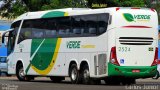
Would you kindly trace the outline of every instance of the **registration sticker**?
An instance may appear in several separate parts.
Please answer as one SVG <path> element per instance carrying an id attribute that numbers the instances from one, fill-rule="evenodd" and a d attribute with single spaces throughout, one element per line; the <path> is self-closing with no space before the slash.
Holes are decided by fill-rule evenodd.
<path id="1" fill-rule="evenodd" d="M 120 63 L 123 64 L 124 64 L 124 59 L 120 59 Z"/>
<path id="2" fill-rule="evenodd" d="M 149 51 L 153 51 L 153 47 L 149 47 L 148 50 Z"/>

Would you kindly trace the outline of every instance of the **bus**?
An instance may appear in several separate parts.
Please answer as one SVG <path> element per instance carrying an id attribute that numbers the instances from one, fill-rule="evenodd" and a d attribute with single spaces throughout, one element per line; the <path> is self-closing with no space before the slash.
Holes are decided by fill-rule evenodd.
<path id="1" fill-rule="evenodd" d="M 0 75 L 5 75 L 3 74 L 8 75 L 7 72 L 7 65 L 6 61 L 7 55 L 7 49 L 4 43 L 1 43 L 2 41 L 2 34 L 6 31 L 2 30 L 4 31 L 0 31 L 0 71 Z"/>
<path id="2" fill-rule="evenodd" d="M 7 55 L 7 49 L 3 44 L 0 48 L 0 75 L 4 75 L 2 74 L 8 75 L 7 70 L 7 65 L 6 61 Z"/>
<path id="3" fill-rule="evenodd" d="M 8 74 L 15 74 L 20 81 L 32 80 L 36 77 L 41 76 L 45 76 L 50 78 L 54 82 L 59 82 L 65 79 L 65 77 L 70 77 L 72 83 L 75 84 L 79 83 L 88 84 L 100 84 L 102 79 L 107 83 L 115 83 L 130 84 L 135 83 L 135 80 L 139 78 L 149 78 L 155 76 L 157 67 L 158 49 L 158 31 L 157 27 L 158 25 L 157 12 L 153 9 L 146 8 L 122 7 L 112 7 L 114 8 L 90 9 L 83 9 L 71 8 L 50 10 L 46 11 L 30 12 L 24 14 L 15 19 L 11 25 L 11 29 L 10 29 L 3 34 L 3 38 L 2 42 L 4 42 L 6 36 L 8 39 L 8 44 L 7 42 L 8 54 L 7 60 L 8 66 Z"/>

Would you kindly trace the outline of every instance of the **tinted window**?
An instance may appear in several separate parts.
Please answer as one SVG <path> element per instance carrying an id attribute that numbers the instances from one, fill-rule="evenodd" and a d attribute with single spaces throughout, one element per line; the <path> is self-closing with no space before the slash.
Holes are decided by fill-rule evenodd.
<path id="1" fill-rule="evenodd" d="M 70 17 L 72 18 L 72 24 L 73 34 L 78 34 L 75 36 L 94 36 L 104 34 L 102 33 L 106 32 L 108 24 L 109 14 L 104 13 L 106 14 L 101 14 L 85 15 L 74 16 Z"/>
<path id="2" fill-rule="evenodd" d="M 103 13 L 102 14 L 98 14 L 80 15 L 76 16 L 62 17 L 53 18 L 43 19 L 39 19 L 25 20 L 23 23 L 19 37 L 19 42 L 24 41 L 22 40 L 28 39 L 35 38 L 33 39 L 48 38 L 52 38 L 63 37 L 61 38 L 68 37 L 78 37 L 95 36 L 100 35 L 106 32 L 108 24 L 109 14 Z"/>
<path id="3" fill-rule="evenodd" d="M 14 49 L 14 47 L 17 34 L 21 21 L 18 21 L 14 22 L 11 26 L 12 30 L 13 28 L 14 30 L 9 32 L 8 42 L 7 46 L 7 50 L 8 56 Z"/>
<path id="4" fill-rule="evenodd" d="M 45 38 L 52 38 L 57 37 L 58 31 L 57 30 L 56 19 L 52 18 L 53 19 L 45 19 L 46 24 L 45 22 L 46 25 L 44 25 L 45 29 L 45 33 L 44 31 L 45 35 Z"/>
<path id="5" fill-rule="evenodd" d="M 32 25 L 32 22 L 30 21 L 24 21 L 22 26 L 21 29 L 19 36 L 18 43 L 26 39 L 32 38 L 32 27 L 31 29 Z"/>
<path id="6" fill-rule="evenodd" d="M 69 36 L 71 33 L 71 22 L 70 17 L 60 17 L 62 18 L 58 18 L 56 19 L 57 31 L 58 36 L 61 37 Z"/>
<path id="7" fill-rule="evenodd" d="M 108 24 L 109 14 L 101 14 L 97 15 L 98 17 L 97 23 L 98 27 L 98 35 L 103 34 L 105 32 L 106 32 Z"/>

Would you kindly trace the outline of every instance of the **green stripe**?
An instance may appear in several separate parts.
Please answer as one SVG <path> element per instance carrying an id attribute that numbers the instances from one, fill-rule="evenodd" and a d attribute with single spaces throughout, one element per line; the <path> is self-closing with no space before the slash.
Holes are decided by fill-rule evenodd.
<path id="1" fill-rule="evenodd" d="M 42 42 L 44 40 L 42 39 L 33 39 L 32 42 L 34 42 L 34 46 L 31 46 L 31 55 L 30 56 L 34 55 L 32 54 L 35 53 L 36 50 Z"/>
<path id="2" fill-rule="evenodd" d="M 119 66 L 109 63 L 108 64 L 108 76 L 122 76 L 126 77 L 139 78 L 146 78 L 153 77 L 156 73 L 157 66 Z M 138 73 L 133 73 L 132 70 L 140 70 L 140 72 Z"/>
<path id="3" fill-rule="evenodd" d="M 45 40 L 35 55 L 31 61 L 31 64 L 36 67 L 36 68 L 40 70 L 44 70 L 48 67 L 51 62 L 52 64 L 51 60 L 52 61 L 53 56 L 56 46 L 57 42 L 57 38 L 53 38 L 55 39 L 45 39 Z M 32 49 L 34 47 L 37 41 L 37 38 L 36 40 L 32 40 Z M 31 50 L 32 51 L 35 49 Z"/>
<path id="4" fill-rule="evenodd" d="M 60 17 L 64 16 L 65 12 L 59 11 L 53 11 L 49 12 L 43 15 L 42 18 L 47 18 L 56 17 Z"/>
<path id="5" fill-rule="evenodd" d="M 30 63 L 25 71 L 27 75 L 27 72 L 28 74 L 29 69 L 31 66 L 31 65 Z"/>

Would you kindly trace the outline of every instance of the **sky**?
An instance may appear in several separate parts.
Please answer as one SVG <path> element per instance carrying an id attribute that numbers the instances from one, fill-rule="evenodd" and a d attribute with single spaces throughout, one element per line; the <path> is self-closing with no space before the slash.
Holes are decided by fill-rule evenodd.
<path id="1" fill-rule="evenodd" d="M 2 30 L 6 30 L 10 28 L 11 22 L 2 20 L 0 20 L 0 32 Z"/>
<path id="2" fill-rule="evenodd" d="M 3 3 L 3 1 L 0 1 L 0 8 Z"/>

